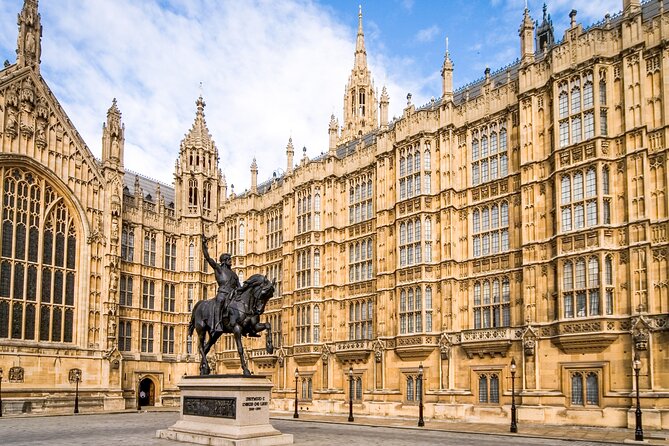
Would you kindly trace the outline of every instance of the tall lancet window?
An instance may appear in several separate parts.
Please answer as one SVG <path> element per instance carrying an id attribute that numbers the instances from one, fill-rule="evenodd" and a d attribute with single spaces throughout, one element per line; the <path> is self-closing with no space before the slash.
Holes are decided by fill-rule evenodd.
<path id="1" fill-rule="evenodd" d="M 365 116 L 366 98 L 366 94 L 364 89 L 360 89 L 359 92 L 359 106 L 360 116 L 363 117 Z"/>
<path id="2" fill-rule="evenodd" d="M 30 171 L 19 168 L 0 169 L 0 194 L 2 198 L 2 220 L 0 240 L 0 339 L 5 338 L 71 343 L 74 338 L 74 329 L 78 234 L 73 213 L 64 200 L 46 181 Z"/>
<path id="3" fill-rule="evenodd" d="M 189 182 L 189 203 L 188 201 L 189 208 L 196 208 L 198 204 L 198 191 L 197 180 L 195 179 L 190 179 Z"/>

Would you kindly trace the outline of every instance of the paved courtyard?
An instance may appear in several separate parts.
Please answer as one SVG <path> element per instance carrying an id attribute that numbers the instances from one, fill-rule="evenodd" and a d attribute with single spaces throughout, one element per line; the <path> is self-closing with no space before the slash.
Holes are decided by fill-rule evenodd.
<path id="1" fill-rule="evenodd" d="M 91 445 L 95 446 L 118 445 L 148 446 L 152 445 L 173 446 L 182 444 L 155 438 L 155 430 L 171 426 L 179 418 L 176 412 L 143 412 L 139 413 L 126 413 L 64 416 L 0 417 L 0 444 L 16 446 L 39 445 Z M 422 445 L 485 446 L 518 445 L 529 446 L 552 445 L 579 446 L 620 444 L 588 441 L 559 440 L 484 434 L 468 434 L 423 428 L 393 427 L 321 422 L 312 420 L 295 420 L 283 418 L 274 418 L 271 423 L 282 432 L 294 435 L 296 445 L 317 445 L 321 446 L 338 445 L 378 445 L 389 446 Z"/>

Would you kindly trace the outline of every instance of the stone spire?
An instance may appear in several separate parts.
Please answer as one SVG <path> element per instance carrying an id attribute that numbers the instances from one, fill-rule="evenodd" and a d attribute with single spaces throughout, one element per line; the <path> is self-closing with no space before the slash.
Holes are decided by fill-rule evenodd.
<path id="1" fill-rule="evenodd" d="M 388 124 L 388 116 L 389 96 L 387 90 L 385 86 L 383 86 L 381 95 L 380 100 L 380 128 L 387 128 Z"/>
<path id="2" fill-rule="evenodd" d="M 292 137 L 290 137 L 286 149 L 287 162 L 286 173 L 288 174 L 292 173 L 293 169 L 293 165 L 294 149 L 292 141 Z"/>
<path id="3" fill-rule="evenodd" d="M 122 167 L 124 158 L 124 126 L 121 121 L 121 113 L 117 105 L 116 98 L 113 98 L 112 104 L 108 110 L 106 123 L 103 123 L 102 150 L 102 159 L 106 166 Z"/>
<path id="4" fill-rule="evenodd" d="M 450 57 L 448 37 L 446 39 L 446 49 L 441 73 L 442 75 L 442 96 L 446 101 L 453 100 L 453 70 L 454 68 L 453 63 Z"/>
<path id="5" fill-rule="evenodd" d="M 24 0 L 23 10 L 18 14 L 18 22 L 19 30 L 17 44 L 17 64 L 21 67 L 30 66 L 39 71 L 39 67 L 41 56 L 41 39 L 42 33 L 41 18 L 38 12 L 38 0 Z"/>
<path id="6" fill-rule="evenodd" d="M 329 151 L 331 155 L 334 155 L 336 151 L 338 135 L 338 123 L 333 113 L 330 120 L 328 132 L 329 134 Z"/>
<path id="7" fill-rule="evenodd" d="M 526 5 L 524 11 L 523 20 L 519 29 L 519 34 L 521 42 L 521 62 L 524 64 L 532 62 L 534 58 L 534 23 L 529 13 L 529 10 Z"/>
<path id="8" fill-rule="evenodd" d="M 343 143 L 360 137 L 372 131 L 378 127 L 378 120 L 377 115 L 378 105 L 375 93 L 373 80 L 367 66 L 367 62 L 362 23 L 362 10 L 360 6 L 358 29 L 356 43 L 354 65 L 345 90 L 344 99 L 344 120 L 341 136 L 339 142 Z"/>
<path id="9" fill-rule="evenodd" d="M 357 35 L 356 42 L 355 57 L 354 70 L 363 70 L 367 68 L 367 63 L 365 46 L 364 41 L 364 35 L 362 21 L 362 7 L 363 6 L 359 5 L 359 19 Z"/>
<path id="10" fill-rule="evenodd" d="M 250 167 L 251 173 L 251 193 L 257 193 L 257 184 L 258 168 L 255 156 Z"/>
<path id="11" fill-rule="evenodd" d="M 543 9 L 543 16 L 542 23 L 537 27 L 536 32 L 537 49 L 541 51 L 545 51 L 554 45 L 554 30 L 551 17 L 547 12 L 547 6 L 544 2 Z"/>

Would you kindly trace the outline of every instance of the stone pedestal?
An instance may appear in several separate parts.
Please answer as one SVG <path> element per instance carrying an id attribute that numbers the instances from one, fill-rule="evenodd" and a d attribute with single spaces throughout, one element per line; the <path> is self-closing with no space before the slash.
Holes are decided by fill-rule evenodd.
<path id="1" fill-rule="evenodd" d="M 190 443 L 220 446 L 267 446 L 293 444 L 293 435 L 282 433 L 269 424 L 269 403 L 272 384 L 266 377 L 246 377 L 242 375 L 210 375 L 208 376 L 186 376 L 178 385 L 181 391 L 181 419 L 167 429 L 157 431 L 157 437 L 167 439 Z"/>

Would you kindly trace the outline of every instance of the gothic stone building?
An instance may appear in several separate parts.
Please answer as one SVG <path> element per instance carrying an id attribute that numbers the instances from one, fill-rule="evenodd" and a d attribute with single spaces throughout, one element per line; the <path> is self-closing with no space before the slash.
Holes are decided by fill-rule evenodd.
<path id="1" fill-rule="evenodd" d="M 199 233 L 218 236 L 211 251 L 232 253 L 240 279 L 260 272 L 278 280 L 277 296 L 269 303 L 265 317 L 272 323 L 276 352 L 267 355 L 262 339 L 246 341 L 252 371 L 273 380 L 273 409 L 292 410 L 296 381 L 300 406 L 314 412 L 343 413 L 350 394 L 357 413 L 414 417 L 418 412 L 418 393 L 424 391 L 426 417 L 507 423 L 511 399 L 511 359 L 515 360 L 520 421 L 542 423 L 633 426 L 633 359 L 639 358 L 641 400 L 646 427 L 669 429 L 669 334 L 667 152 L 669 101 L 664 94 L 669 78 L 669 11 L 662 1 L 623 0 L 623 12 L 584 29 L 575 13 L 561 41 L 555 40 L 550 15 L 535 23 L 526 9 L 519 30 L 521 59 L 458 90 L 453 90 L 453 65 L 447 50 L 442 67 L 442 96 L 424 106 L 414 107 L 409 97 L 402 116 L 389 122 L 387 90 L 378 95 L 368 69 L 360 14 L 354 65 L 344 95 L 343 124 L 331 117 L 328 152 L 315 159 L 294 160 L 293 142 L 288 142 L 285 173 L 259 185 L 254 160 L 249 191 L 239 195 L 229 192 L 218 166 L 218 153 L 204 121 L 204 100 L 198 99 L 194 124 L 176 152 L 175 183 L 168 186 L 124 169 L 124 126 L 115 101 L 103 126 L 102 159 L 95 158 L 40 75 L 41 27 L 36 0 L 25 0 L 19 19 L 17 61 L 0 71 L 0 193 L 3 202 L 0 244 L 0 358 L 6 412 L 70 410 L 75 382 L 80 375 L 82 407 L 87 410 L 135 407 L 140 390 L 146 391 L 141 404 L 178 405 L 177 383 L 183 374 L 197 373 L 197 358 L 185 331 L 193 301 L 214 295 L 215 283 L 201 254 Z M 218 373 L 239 371 L 233 343 L 227 337 L 209 359 Z"/>

